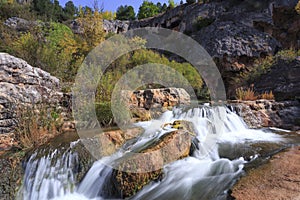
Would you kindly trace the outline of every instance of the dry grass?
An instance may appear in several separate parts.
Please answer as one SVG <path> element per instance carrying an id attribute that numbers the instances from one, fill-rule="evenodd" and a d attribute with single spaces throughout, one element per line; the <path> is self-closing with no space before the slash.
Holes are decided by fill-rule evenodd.
<path id="1" fill-rule="evenodd" d="M 300 2 L 299 0 L 295 8 L 295 9 L 298 14 L 300 14 Z"/>
<path id="2" fill-rule="evenodd" d="M 236 91 L 236 98 L 239 100 L 257 100 L 258 98 L 258 97 L 255 93 L 253 89 L 254 88 L 249 88 L 245 90 L 242 88 L 238 88 Z"/>
<path id="3" fill-rule="evenodd" d="M 242 88 L 238 88 L 236 91 L 236 98 L 239 100 L 249 100 L 251 101 L 259 99 L 274 100 L 275 98 L 272 91 L 268 92 L 264 92 L 263 94 L 256 94 L 253 88 L 253 86 L 249 87 L 251 88 L 246 89 Z"/>
<path id="4" fill-rule="evenodd" d="M 261 99 L 274 100 L 275 99 L 272 91 L 268 92 L 265 92 L 262 94 L 260 96 Z"/>
<path id="5" fill-rule="evenodd" d="M 16 131 L 16 138 L 20 145 L 22 149 L 26 149 L 36 147 L 41 145 L 45 143 L 50 139 L 54 137 L 60 133 L 60 129 L 62 122 L 61 118 L 55 113 L 51 110 L 42 108 L 37 109 L 36 107 L 32 109 L 28 109 L 19 113 L 18 120 L 18 127 Z"/>

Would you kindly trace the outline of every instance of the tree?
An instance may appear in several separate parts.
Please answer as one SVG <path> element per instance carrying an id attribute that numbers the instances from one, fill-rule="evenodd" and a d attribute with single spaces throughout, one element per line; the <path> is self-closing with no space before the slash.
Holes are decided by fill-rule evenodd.
<path id="1" fill-rule="evenodd" d="M 181 0 L 180 3 L 181 6 L 184 2 L 182 1 L 184 0 Z"/>
<path id="2" fill-rule="evenodd" d="M 79 15 L 77 19 L 84 31 L 82 35 L 85 41 L 85 44 L 82 44 L 82 48 L 84 52 L 84 53 L 88 52 L 93 48 L 100 44 L 104 39 L 105 33 L 103 29 L 103 19 L 102 15 L 98 11 L 92 12 L 91 10 L 87 9 L 83 10 L 83 8 L 80 8 Z"/>
<path id="3" fill-rule="evenodd" d="M 64 15 L 66 19 L 64 20 L 72 19 L 74 18 L 76 13 L 77 13 L 77 8 L 72 1 L 68 1 L 65 5 L 64 10 L 63 8 L 64 12 Z"/>
<path id="4" fill-rule="evenodd" d="M 140 19 L 151 17 L 156 15 L 159 14 L 159 9 L 153 2 L 143 1 L 142 5 L 139 7 L 139 11 L 137 16 L 139 20 Z"/>
<path id="5" fill-rule="evenodd" d="M 196 0 L 186 0 L 186 3 L 191 4 L 196 3 Z"/>
<path id="6" fill-rule="evenodd" d="M 168 8 L 171 9 L 175 8 L 175 4 L 174 0 L 168 0 L 169 5 Z"/>
<path id="7" fill-rule="evenodd" d="M 161 13 L 162 7 L 162 5 L 159 1 L 156 5 L 158 8 Z"/>
<path id="8" fill-rule="evenodd" d="M 122 6 L 118 7 L 116 15 L 116 19 L 121 20 L 133 20 L 135 19 L 135 15 L 136 15 L 134 11 L 134 8 L 131 6 L 130 6 L 124 5 L 126 6 Z"/>
<path id="9" fill-rule="evenodd" d="M 163 12 L 167 11 L 168 6 L 166 5 L 168 4 L 164 3 L 161 9 L 161 12 Z"/>
<path id="10" fill-rule="evenodd" d="M 61 21 L 62 19 L 63 14 L 63 10 L 61 6 L 59 5 L 59 1 L 57 0 L 51 1 L 53 0 L 33 0 L 31 6 L 32 6 L 32 10 L 34 10 L 37 14 L 39 16 L 46 20 L 53 21 Z"/>

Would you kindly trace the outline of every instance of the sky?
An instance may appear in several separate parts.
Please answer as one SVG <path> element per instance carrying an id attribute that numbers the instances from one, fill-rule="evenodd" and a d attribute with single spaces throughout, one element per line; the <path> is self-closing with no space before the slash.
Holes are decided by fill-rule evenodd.
<path id="1" fill-rule="evenodd" d="M 98 0 L 98 1 L 101 7 L 102 3 L 104 4 L 104 10 L 111 11 L 115 12 L 119 6 L 124 5 L 129 5 L 133 6 L 136 13 L 137 13 L 140 5 L 142 4 L 143 0 Z M 86 6 L 93 7 L 93 4 L 94 0 L 72 0 L 75 5 L 77 6 L 81 5 L 82 6 Z M 163 3 L 167 3 L 168 5 L 168 0 L 148 0 L 151 1 L 154 3 L 161 2 L 163 5 Z M 59 0 L 60 4 L 60 5 L 64 7 L 65 3 L 69 1 L 70 0 Z M 175 3 L 179 4 L 180 0 L 174 0 Z"/>

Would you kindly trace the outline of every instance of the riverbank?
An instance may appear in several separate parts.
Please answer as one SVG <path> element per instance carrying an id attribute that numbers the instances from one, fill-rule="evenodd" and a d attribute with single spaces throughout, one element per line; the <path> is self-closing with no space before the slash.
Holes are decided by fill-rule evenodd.
<path id="1" fill-rule="evenodd" d="M 281 153 L 274 155 L 272 159 L 269 160 L 269 162 L 261 166 L 256 169 L 250 170 L 245 177 L 241 178 L 239 182 L 233 187 L 231 196 L 238 200 L 278 200 L 282 199 L 289 200 L 300 200 L 300 148 L 299 146 L 290 149 Z"/>

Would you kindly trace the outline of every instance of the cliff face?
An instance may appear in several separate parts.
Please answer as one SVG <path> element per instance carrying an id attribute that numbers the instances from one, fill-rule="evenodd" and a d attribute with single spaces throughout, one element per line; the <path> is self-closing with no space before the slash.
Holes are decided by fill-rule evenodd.
<path id="1" fill-rule="evenodd" d="M 247 84 L 242 76 L 244 72 L 251 71 L 254 60 L 274 54 L 283 48 L 289 48 L 300 49 L 300 15 L 296 13 L 294 8 L 298 1 L 296 0 L 287 1 L 273 0 L 260 1 L 256 0 L 252 1 L 239 1 L 229 0 L 227 1 L 212 1 L 208 3 L 202 4 L 197 3 L 188 5 L 184 4 L 157 16 L 130 23 L 129 29 L 148 27 L 159 27 L 166 28 L 185 33 L 189 35 L 202 45 L 215 60 L 223 77 L 229 99 L 234 97 L 236 88 Z M 279 74 L 276 67 L 274 74 Z M 297 75 L 300 70 L 296 67 Z M 269 90 L 276 89 L 271 87 Z M 284 93 L 283 96 L 289 96 Z"/>
<path id="2" fill-rule="evenodd" d="M 31 106 L 38 104 L 45 103 L 51 105 L 58 105 L 62 98 L 63 95 L 60 91 L 59 80 L 48 73 L 38 68 L 33 67 L 29 65 L 23 60 L 17 58 L 4 53 L 0 53 L 0 134 L 4 133 L 8 133 L 12 131 L 16 128 L 18 111 L 21 111 L 22 106 Z"/>

